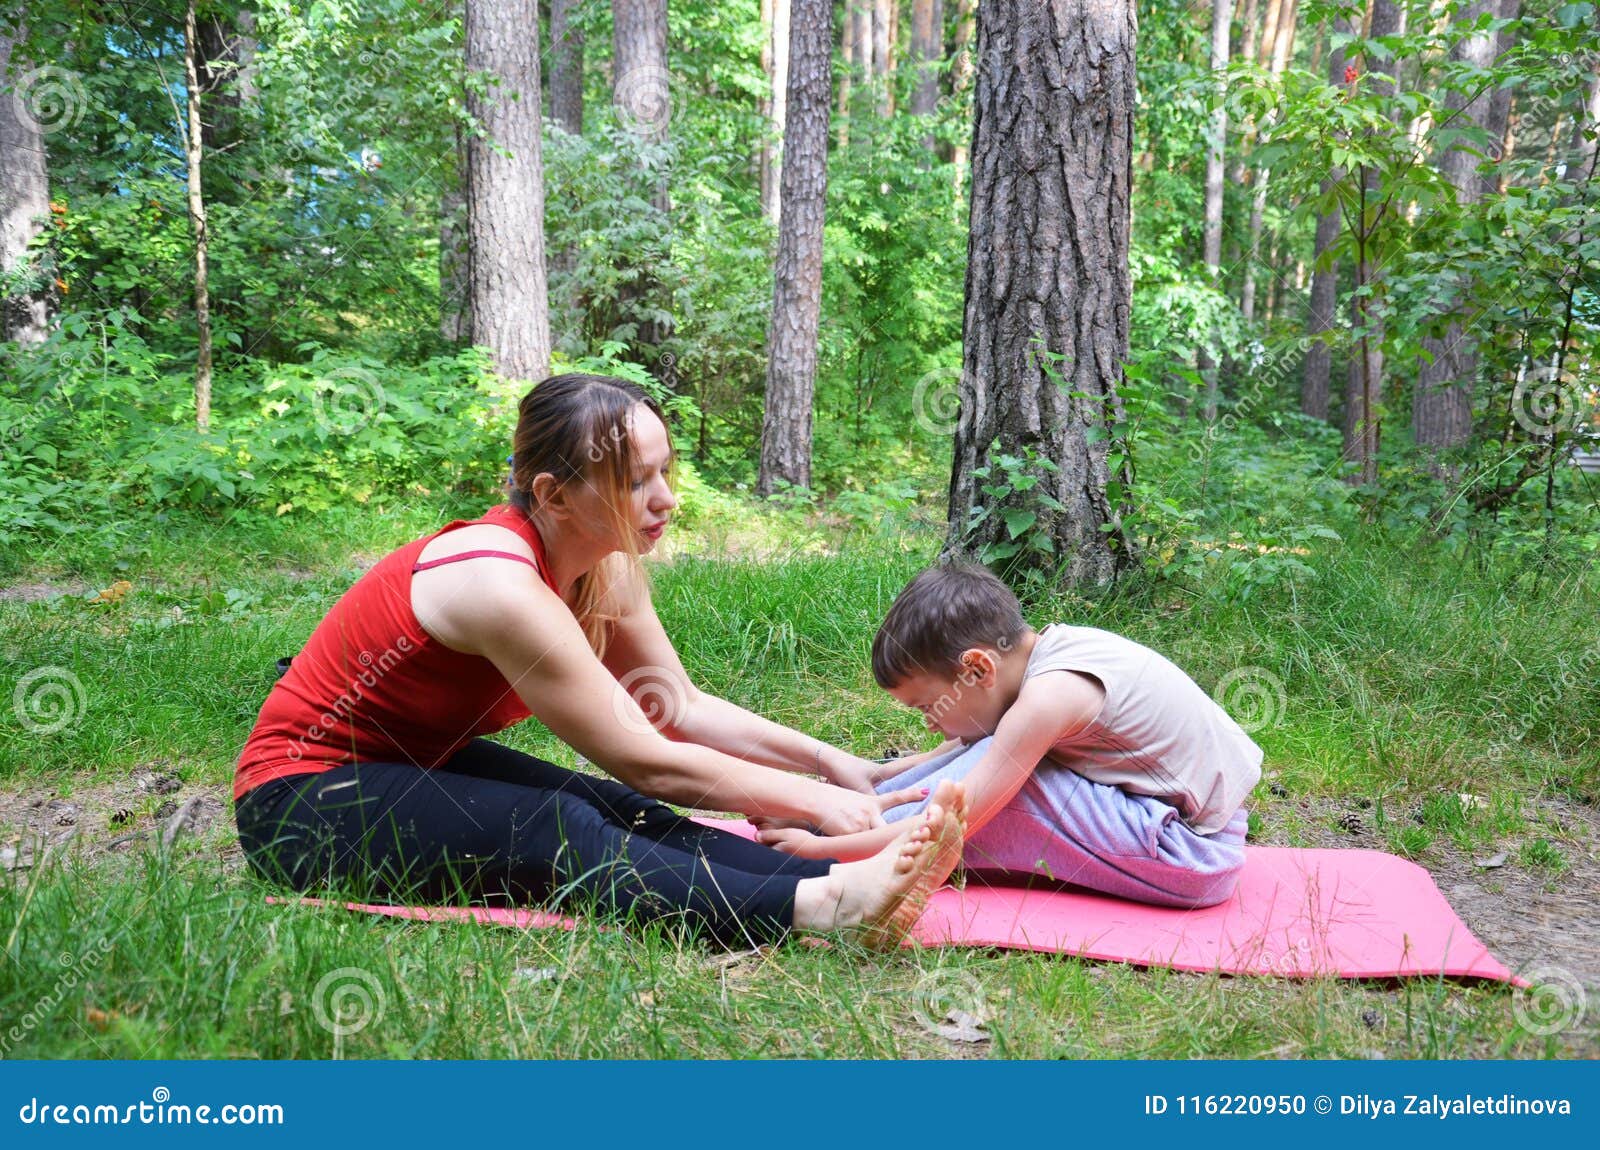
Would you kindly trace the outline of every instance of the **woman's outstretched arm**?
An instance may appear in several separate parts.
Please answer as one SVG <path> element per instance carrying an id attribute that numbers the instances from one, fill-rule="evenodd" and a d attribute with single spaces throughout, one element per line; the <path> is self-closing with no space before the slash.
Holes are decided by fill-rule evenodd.
<path id="1" fill-rule="evenodd" d="M 558 738 L 628 785 L 644 793 L 689 807 L 804 819 L 835 833 L 850 833 L 882 825 L 881 811 L 907 798 L 863 794 L 757 765 L 707 747 L 664 739 L 630 693 L 625 691 L 595 656 L 567 606 L 529 568 L 493 559 L 472 559 L 429 572 L 431 583 L 417 616 L 430 635 L 450 648 L 489 658 L 526 705 Z"/>

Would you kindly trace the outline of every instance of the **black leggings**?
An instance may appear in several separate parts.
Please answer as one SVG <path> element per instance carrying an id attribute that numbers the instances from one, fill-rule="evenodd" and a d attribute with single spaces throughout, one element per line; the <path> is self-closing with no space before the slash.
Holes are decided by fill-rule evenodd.
<path id="1" fill-rule="evenodd" d="M 484 739 L 476 739 L 438 769 L 368 761 L 268 781 L 245 793 L 235 806 L 244 854 L 261 877 L 305 892 L 327 883 L 364 895 L 439 900 L 462 896 L 563 905 L 568 899 L 607 911 L 649 919 L 677 917 L 727 944 L 750 945 L 780 938 L 792 928 L 796 885 L 803 878 L 826 876 L 833 860 L 801 860 L 721 830 L 701 826 L 614 780 L 580 774 Z"/>

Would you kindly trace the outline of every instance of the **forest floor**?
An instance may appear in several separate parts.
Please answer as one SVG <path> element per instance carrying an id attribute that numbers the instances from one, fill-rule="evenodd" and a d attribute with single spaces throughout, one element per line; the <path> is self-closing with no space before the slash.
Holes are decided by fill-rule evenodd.
<path id="1" fill-rule="evenodd" d="M 80 685 L 71 722 L 45 735 L 0 724 L 0 948 L 0 1017 L 33 1020 L 0 1054 L 37 1057 L 741 1057 L 1600 1057 L 1600 830 L 1592 751 L 1533 663 L 1540 635 L 1562 633 L 1551 602 L 1455 582 L 1444 595 L 1470 617 L 1478 593 L 1499 623 L 1470 656 L 1453 647 L 1472 626 L 1433 635 L 1394 616 L 1441 609 L 1415 585 L 1363 588 L 1367 567 L 1330 560 L 1321 595 L 1272 610 L 1173 611 L 1164 598 L 1104 608 L 1095 620 L 1168 652 L 1208 687 L 1218 667 L 1277 667 L 1288 690 L 1280 720 L 1256 736 L 1268 750 L 1267 773 L 1252 800 L 1252 843 L 1396 850 L 1425 866 L 1470 929 L 1507 965 L 1542 982 L 1542 1006 L 1505 986 L 1441 980 L 1359 981 L 1193 975 L 1046 955 L 926 949 L 884 957 L 795 945 L 729 954 L 658 930 L 515 932 L 393 922 L 270 904 L 242 858 L 231 819 L 231 762 L 271 681 L 274 658 L 292 652 L 327 605 L 377 554 L 426 528 L 435 508 L 259 536 L 175 531 L 98 570 L 66 549 L 0 581 L 0 662 L 7 687 L 40 666 L 68 669 Z M 697 680 L 747 706 L 870 755 L 919 741 L 918 724 L 873 688 L 864 668 L 867 638 L 895 588 L 927 558 L 913 546 L 810 538 L 783 557 L 728 562 L 681 553 L 653 575 L 663 619 Z M 1574 746 L 1524 737 L 1511 748 L 1486 721 L 1520 691 L 1552 728 L 1573 730 Z M 1492 661 L 1489 647 L 1515 647 L 1534 678 L 1518 686 L 1467 667 Z M 529 723 L 507 740 L 560 762 L 572 756 Z M 1594 618 L 1593 587 L 1560 583 L 1560 611 Z M 328 1014 L 339 994 L 366 1005 L 354 1025 Z M 1404 667 L 1401 680 L 1379 682 L 1375 666 Z M 1384 601 L 1384 613 L 1356 609 L 1364 595 Z M 111 600 L 95 598 L 121 578 L 130 585 Z M 1081 601 L 1042 609 L 1091 611 Z"/>

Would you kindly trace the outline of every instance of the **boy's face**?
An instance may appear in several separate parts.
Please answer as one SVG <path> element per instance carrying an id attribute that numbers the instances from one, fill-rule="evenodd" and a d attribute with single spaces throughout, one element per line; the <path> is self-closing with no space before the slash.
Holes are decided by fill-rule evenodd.
<path id="1" fill-rule="evenodd" d="M 887 690 L 897 701 L 921 712 L 929 729 L 946 737 L 973 741 L 993 734 L 1006 707 L 997 685 L 996 663 L 991 652 L 976 648 L 963 653 L 961 668 L 953 675 L 919 673 Z"/>

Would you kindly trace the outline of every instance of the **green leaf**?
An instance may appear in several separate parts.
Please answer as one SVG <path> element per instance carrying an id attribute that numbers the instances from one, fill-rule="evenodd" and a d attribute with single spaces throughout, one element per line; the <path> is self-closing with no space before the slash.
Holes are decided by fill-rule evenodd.
<path id="1" fill-rule="evenodd" d="M 1013 540 L 1033 526 L 1037 519 L 1037 515 L 1034 511 L 1022 509 L 1007 509 L 1002 513 L 1010 536 Z"/>

